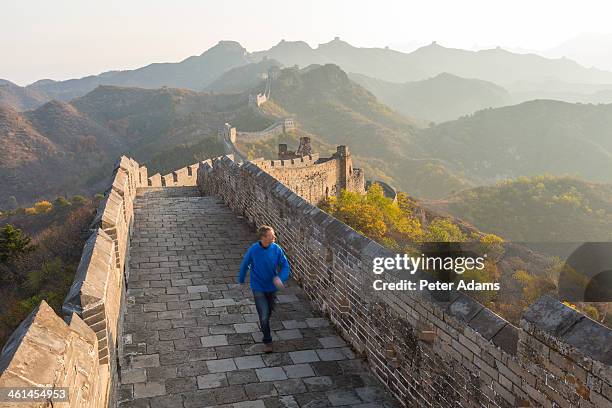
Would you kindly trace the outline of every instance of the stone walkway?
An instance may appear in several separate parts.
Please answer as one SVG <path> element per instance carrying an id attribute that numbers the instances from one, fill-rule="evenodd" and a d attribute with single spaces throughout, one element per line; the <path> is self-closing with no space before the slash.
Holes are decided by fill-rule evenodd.
<path id="1" fill-rule="evenodd" d="M 200 197 L 196 188 L 168 188 L 149 188 L 135 201 L 135 222 L 131 245 L 129 286 L 124 324 L 123 350 L 120 354 L 121 369 L 118 393 L 119 407 L 205 407 L 209 406 L 247 408 L 352 406 L 365 408 L 397 406 L 369 372 L 365 363 L 356 356 L 325 319 L 316 314 L 302 290 L 293 282 L 278 295 L 279 302 L 272 318 L 275 353 L 263 354 L 256 312 L 248 285 L 236 285 L 236 277 L 243 254 L 256 237 L 242 217 L 237 216 L 217 197 Z"/>

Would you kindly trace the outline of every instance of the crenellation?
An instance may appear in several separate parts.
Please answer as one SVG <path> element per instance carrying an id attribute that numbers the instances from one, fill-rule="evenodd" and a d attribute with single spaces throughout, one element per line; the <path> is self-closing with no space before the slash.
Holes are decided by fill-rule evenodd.
<path id="1" fill-rule="evenodd" d="M 314 198 L 338 193 L 341 188 L 357 189 L 364 185 L 362 171 L 353 168 L 349 149 L 340 145 L 332 157 L 322 159 L 313 154 L 283 160 L 236 163 L 232 155 L 213 158 L 178 169 L 162 177 L 159 173 L 147 178 L 147 168 L 123 156 L 117 163 L 112 184 L 101 202 L 72 285 L 63 307 L 66 323 L 43 301 L 15 331 L 0 354 L 0 386 L 36 383 L 70 387 L 73 406 L 96 407 L 114 406 L 117 391 L 119 350 L 122 346 L 122 317 L 126 304 L 127 260 L 133 219 L 133 205 L 138 188 L 151 187 L 197 186 L 203 195 L 215 195 L 252 225 L 272 224 L 292 265 L 293 277 L 301 285 L 313 306 L 328 318 L 354 350 L 366 357 L 372 372 L 404 406 L 468 406 L 491 407 L 543 406 L 612 407 L 612 331 L 550 297 L 542 297 L 527 310 L 517 328 L 462 292 L 450 292 L 444 297 L 432 292 L 375 291 L 371 286 L 373 258 L 393 256 L 392 252 L 313 205 Z M 153 265 L 151 281 L 134 281 L 131 289 L 157 296 L 167 292 L 149 283 L 171 272 L 171 266 Z M 171 263 L 166 253 L 154 251 L 141 262 Z M 145 318 L 170 317 L 177 311 L 144 312 Z M 390 282 L 400 279 L 399 271 L 390 270 L 380 276 Z M 173 235 L 161 230 L 156 235 L 173 243 Z M 416 273 L 415 279 L 425 278 L 423 272 Z M 181 280 L 189 281 L 189 275 L 184 273 Z"/>
<path id="2" fill-rule="evenodd" d="M 106 370 L 107 366 L 99 363 L 96 335 L 76 314 L 72 314 L 66 323 L 57 315 L 44 299 L 19 326 L 8 340 L 0 355 L 0 387 L 67 387 L 69 391 L 69 406 L 93 408 L 109 406 L 108 391 L 110 384 L 108 376 L 97 374 Z M 39 407 L 41 402 L 17 402 L 3 402 L 2 406 L 8 408 Z"/>
<path id="3" fill-rule="evenodd" d="M 339 195 L 342 189 L 365 193 L 365 181 L 363 172 L 359 169 L 353 168 L 350 154 L 345 146 L 338 146 L 338 152 L 328 158 L 320 158 L 318 154 L 312 154 L 310 144 L 310 138 L 302 137 L 297 151 L 288 151 L 286 145 L 279 144 L 279 160 L 269 160 L 259 159 L 250 161 L 286 185 L 300 196 L 304 198 L 311 203 L 315 204 L 328 197 Z"/>
<path id="4" fill-rule="evenodd" d="M 70 406 L 89 407 L 100 407 L 114 406 L 117 378 L 117 350 L 120 345 L 122 312 L 125 305 L 125 285 L 128 275 L 127 261 L 130 232 L 133 221 L 133 204 L 138 188 L 148 186 L 147 169 L 132 159 L 122 156 L 116 163 L 111 184 L 99 206 L 92 225 L 92 233 L 86 242 L 74 281 L 67 295 L 62 308 L 68 327 L 62 330 L 62 319 L 43 301 L 18 328 L 0 353 L 0 384 L 10 384 L 12 371 L 20 370 L 20 386 L 31 384 L 70 388 Z M 39 380 L 42 366 L 59 375 L 45 381 Z M 52 340 L 50 327 L 57 329 L 58 337 Z M 43 348 L 33 348 L 30 339 L 35 339 Z M 37 358 L 37 364 L 24 364 L 28 358 Z M 60 349 L 52 350 L 50 344 L 65 345 Z M 39 406 L 33 404 L 19 406 Z M 41 335 L 41 326 L 45 326 Z"/>
<path id="5" fill-rule="evenodd" d="M 220 196 L 229 206 L 255 224 L 272 222 L 279 237 L 285 237 L 283 245 L 292 263 L 295 279 L 301 284 L 316 307 L 326 314 L 355 348 L 366 355 L 373 371 L 397 398 L 407 406 L 453 405 L 459 403 L 498 407 L 523 406 L 610 406 L 610 401 L 603 392 L 610 383 L 609 347 L 609 330 L 554 300 L 541 299 L 526 312 L 521 327 L 515 327 L 465 294 L 451 292 L 445 301 L 436 300 L 432 293 L 377 292 L 368 287 L 371 277 L 372 259 L 377 256 L 392 256 L 389 251 L 316 208 L 299 196 L 301 190 L 266 173 L 270 169 L 260 162 L 238 165 L 225 156 L 201 166 L 198 172 L 198 184 L 203 193 Z M 388 282 L 398 277 L 392 270 L 383 276 Z M 339 149 L 336 157 L 343 158 L 351 154 L 345 149 Z M 266 200 L 248 200 L 253 194 L 265 196 Z M 542 328 L 553 331 L 555 335 L 536 331 Z"/>
<path id="6" fill-rule="evenodd" d="M 161 187 L 162 185 L 162 181 L 161 174 L 157 173 L 152 176 L 148 178 L 148 186 L 153 187 Z"/>

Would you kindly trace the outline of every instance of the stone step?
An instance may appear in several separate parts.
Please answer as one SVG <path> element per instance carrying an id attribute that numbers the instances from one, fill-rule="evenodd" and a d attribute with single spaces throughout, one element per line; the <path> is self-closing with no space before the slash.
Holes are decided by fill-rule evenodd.
<path id="1" fill-rule="evenodd" d="M 137 189 L 137 196 L 147 199 L 156 198 L 183 197 L 197 197 L 202 196 L 198 188 L 199 187 L 191 186 L 185 187 L 143 187 Z"/>

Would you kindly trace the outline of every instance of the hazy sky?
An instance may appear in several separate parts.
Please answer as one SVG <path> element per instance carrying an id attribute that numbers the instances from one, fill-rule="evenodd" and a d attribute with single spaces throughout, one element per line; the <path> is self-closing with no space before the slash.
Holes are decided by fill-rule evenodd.
<path id="1" fill-rule="evenodd" d="M 583 32 L 609 32 L 610 1 L 606 0 L 517 0 L 507 1 L 485 0 L 444 1 L 334 0 L 203 0 L 122 0 L 2 0 L 0 7 L 0 77 L 22 85 L 44 78 L 63 79 L 101 73 L 106 70 L 135 68 L 153 62 L 177 61 L 201 53 L 223 39 L 236 40 L 250 51 L 267 49 L 281 40 L 304 40 L 314 47 L 337 36 L 356 46 L 386 46 L 407 52 L 435 40 L 443 46 L 471 49 L 476 45 L 495 45 L 541 50 L 553 47 Z"/>

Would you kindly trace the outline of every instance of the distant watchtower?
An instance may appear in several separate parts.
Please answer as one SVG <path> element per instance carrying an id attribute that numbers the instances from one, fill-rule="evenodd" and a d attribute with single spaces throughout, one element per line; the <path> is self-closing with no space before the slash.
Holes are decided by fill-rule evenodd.
<path id="1" fill-rule="evenodd" d="M 286 132 L 293 130 L 296 128 L 293 118 L 285 118 L 283 121 L 283 131 Z"/>
<path id="2" fill-rule="evenodd" d="M 334 155 L 338 160 L 339 171 L 338 172 L 338 189 L 350 189 L 350 179 L 352 176 L 353 171 L 352 160 L 348 147 L 344 145 L 339 145 L 335 154 Z"/>
<path id="3" fill-rule="evenodd" d="M 225 123 L 224 125 L 219 127 L 218 130 L 218 140 L 222 142 L 226 140 L 233 142 L 231 143 L 235 143 L 236 139 L 236 128 L 231 126 L 229 123 Z"/>
<path id="4" fill-rule="evenodd" d="M 279 144 L 278 157 L 280 160 L 300 158 L 312 154 L 312 151 L 310 137 L 301 137 L 299 146 L 296 151 L 289 151 L 286 144 Z"/>

